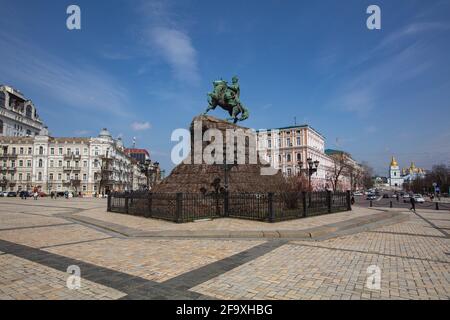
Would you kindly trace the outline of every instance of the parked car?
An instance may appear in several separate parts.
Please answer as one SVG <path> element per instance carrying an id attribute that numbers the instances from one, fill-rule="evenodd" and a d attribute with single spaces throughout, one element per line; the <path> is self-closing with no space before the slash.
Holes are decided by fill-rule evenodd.
<path id="1" fill-rule="evenodd" d="M 7 193 L 7 197 L 17 197 L 17 192 L 11 191 Z"/>
<path id="2" fill-rule="evenodd" d="M 1 191 L 0 193 L 0 197 L 7 197 L 8 192 L 6 191 Z"/>
<path id="3" fill-rule="evenodd" d="M 369 194 L 366 199 L 367 200 L 376 200 L 377 198 L 377 196 L 373 194 Z"/>
<path id="4" fill-rule="evenodd" d="M 392 194 L 391 196 L 392 198 L 396 198 L 397 196 L 397 194 Z"/>
<path id="5" fill-rule="evenodd" d="M 408 194 L 404 194 L 403 197 L 403 199 L 409 199 L 410 197 L 410 195 Z"/>
<path id="6" fill-rule="evenodd" d="M 383 198 L 389 198 L 389 195 L 387 194 L 383 194 Z"/>
<path id="7" fill-rule="evenodd" d="M 353 195 L 356 196 L 361 196 L 364 194 L 362 192 L 358 191 L 356 191 L 356 193 L 355 191 Z"/>
<path id="8" fill-rule="evenodd" d="M 23 190 L 19 192 L 18 196 L 22 198 L 23 197 L 30 197 L 33 195 L 29 194 L 31 193 L 25 190 Z"/>
<path id="9" fill-rule="evenodd" d="M 425 200 L 421 194 L 416 194 L 415 193 L 414 198 L 417 203 L 424 203 L 425 201 Z"/>

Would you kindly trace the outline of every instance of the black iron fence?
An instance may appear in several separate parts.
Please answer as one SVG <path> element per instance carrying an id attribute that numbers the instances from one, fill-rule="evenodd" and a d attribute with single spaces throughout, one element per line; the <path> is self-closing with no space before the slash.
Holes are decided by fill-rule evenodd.
<path id="1" fill-rule="evenodd" d="M 308 193 L 304 192 L 292 193 L 234 193 L 212 194 L 207 195 L 187 193 L 152 193 L 144 192 L 122 193 L 110 193 L 108 197 L 108 211 L 167 220 L 180 223 L 204 219 L 210 219 L 222 217 L 228 217 L 273 222 L 351 210 L 350 192 L 335 192 L 325 191 Z"/>
<path id="2" fill-rule="evenodd" d="M 381 208 L 411 208 L 412 206 L 409 199 L 405 200 L 399 200 L 382 199 L 378 200 L 371 200 L 367 203 L 368 207 Z M 415 209 L 441 210 L 450 210 L 450 203 L 446 202 L 432 201 L 426 201 L 424 202 L 415 202 Z M 360 205 L 362 204 L 357 204 Z"/>

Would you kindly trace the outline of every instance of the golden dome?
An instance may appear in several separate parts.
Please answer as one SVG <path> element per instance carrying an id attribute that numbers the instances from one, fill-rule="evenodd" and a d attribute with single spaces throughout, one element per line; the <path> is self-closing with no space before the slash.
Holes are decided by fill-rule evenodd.
<path id="1" fill-rule="evenodd" d="M 414 162 L 411 162 L 411 164 L 410 168 L 413 170 L 416 168 Z"/>
<path id="2" fill-rule="evenodd" d="M 394 166 L 398 166 L 398 164 L 395 158 L 394 157 L 393 155 L 390 166 L 393 167 Z"/>

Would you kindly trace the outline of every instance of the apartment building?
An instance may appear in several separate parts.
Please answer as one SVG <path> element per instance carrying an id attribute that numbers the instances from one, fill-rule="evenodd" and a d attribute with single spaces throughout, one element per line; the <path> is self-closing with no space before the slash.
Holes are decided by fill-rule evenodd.
<path id="1" fill-rule="evenodd" d="M 325 137 L 315 129 L 308 125 L 300 125 L 296 126 L 292 126 L 258 131 L 258 149 L 263 158 L 273 166 L 280 169 L 285 176 L 291 176 L 303 174 L 306 167 L 309 158 L 314 162 L 318 161 L 317 171 L 311 177 L 311 185 L 315 190 L 328 189 L 332 188 L 330 182 L 336 164 L 335 159 L 325 153 Z M 350 179 L 344 174 L 340 177 L 341 183 L 341 189 L 350 188 Z M 356 163 L 353 159 L 350 163 Z M 302 163 L 302 168 L 299 167 Z"/>
<path id="2" fill-rule="evenodd" d="M 11 136 L 15 137 L 26 136 L 33 136 L 38 135 L 45 125 L 42 122 L 32 101 L 28 99 L 19 91 L 9 86 L 0 85 L 0 136 Z"/>
<path id="3" fill-rule="evenodd" d="M 31 190 L 38 189 L 45 193 L 67 191 L 88 195 L 104 193 L 111 191 L 124 191 L 138 189 L 146 179 L 137 162 L 125 154 L 124 147 L 121 139 L 114 140 L 107 129 L 102 129 L 97 137 L 88 138 L 70 137 L 51 137 L 45 127 L 38 135 L 31 137 L 20 136 L 6 137 L 0 137 L 0 190 L 9 191 Z"/>

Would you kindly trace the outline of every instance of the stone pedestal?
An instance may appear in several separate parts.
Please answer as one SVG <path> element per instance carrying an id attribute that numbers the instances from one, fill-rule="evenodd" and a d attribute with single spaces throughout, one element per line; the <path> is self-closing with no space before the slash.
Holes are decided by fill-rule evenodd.
<path id="1" fill-rule="evenodd" d="M 182 192 L 187 193 L 212 192 L 218 190 L 222 192 L 227 189 L 229 192 L 250 193 L 275 192 L 279 189 L 282 184 L 284 179 L 279 171 L 273 175 L 263 175 L 261 169 L 264 168 L 269 168 L 269 165 L 261 162 L 259 157 L 253 158 L 250 156 L 256 154 L 255 133 L 251 133 L 248 128 L 242 127 L 214 117 L 208 116 L 198 116 L 193 119 L 190 129 L 191 135 L 191 151 L 188 157 L 190 163 L 183 163 L 174 168 L 171 174 L 159 184 L 153 188 L 152 192 Z M 215 129 L 222 134 L 223 142 L 223 159 L 228 159 L 226 168 L 222 161 L 220 164 L 209 164 L 205 163 L 205 159 L 201 156 L 204 150 L 213 143 L 215 138 L 211 138 L 212 142 L 206 141 L 198 137 L 204 137 L 205 132 L 210 129 Z M 236 137 L 234 154 L 227 153 L 227 145 L 233 142 L 226 139 L 227 135 L 227 130 L 232 130 Z M 240 155 L 245 154 L 245 161 L 237 161 L 236 144 L 236 140 L 245 141 L 245 150 Z M 228 170 L 228 182 L 226 185 L 225 170 Z M 197 135 L 197 139 L 193 139 Z"/>

